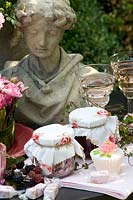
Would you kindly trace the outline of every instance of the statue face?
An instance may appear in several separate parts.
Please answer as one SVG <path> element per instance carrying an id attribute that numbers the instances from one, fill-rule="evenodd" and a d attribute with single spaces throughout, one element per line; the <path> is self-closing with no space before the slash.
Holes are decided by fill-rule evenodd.
<path id="1" fill-rule="evenodd" d="M 28 47 L 32 54 L 40 58 L 46 58 L 52 56 L 56 49 L 59 45 L 59 43 L 62 37 L 63 30 L 61 30 L 61 28 L 56 27 L 53 22 L 49 21 L 46 21 L 44 17 L 40 16 L 34 16 L 33 15 L 31 24 L 24 29 L 24 36 Z"/>

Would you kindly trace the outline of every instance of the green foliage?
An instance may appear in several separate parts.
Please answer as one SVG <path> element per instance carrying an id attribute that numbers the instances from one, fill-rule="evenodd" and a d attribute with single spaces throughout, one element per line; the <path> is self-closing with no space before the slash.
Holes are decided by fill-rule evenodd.
<path id="1" fill-rule="evenodd" d="M 132 13 L 133 9 L 133 1 L 131 0 L 97 0 L 99 3 L 102 9 L 105 13 L 109 23 L 109 30 L 116 34 L 121 38 L 121 43 L 123 48 L 127 50 L 132 50 L 133 36 L 133 22 L 132 24 L 133 17 Z"/>
<path id="2" fill-rule="evenodd" d="M 16 19 L 14 13 L 14 8 L 17 1 L 18 0 L 10 0 L 6 1 L 4 0 L 0 0 L 0 13 L 1 11 L 4 15 L 7 22 L 14 26 L 16 22 Z"/>
<path id="3" fill-rule="evenodd" d="M 62 44 L 65 49 L 70 52 L 81 53 L 84 58 L 84 63 L 110 63 L 110 56 L 116 52 L 121 51 L 128 50 L 132 50 L 132 41 L 133 35 L 132 27 L 133 29 L 132 22 L 132 13 L 133 7 L 132 0 L 83 0 L 85 1 L 79 0 L 70 0 L 71 4 L 75 11 L 77 15 L 77 23 L 73 29 L 74 30 L 66 31 L 64 39 Z"/>
<path id="4" fill-rule="evenodd" d="M 25 159 L 25 157 L 23 157 L 15 158 L 8 155 L 6 162 L 6 168 L 9 169 L 12 165 L 13 164 L 17 164 L 23 162 Z"/>
<path id="5" fill-rule="evenodd" d="M 119 143 L 121 147 L 124 147 L 124 145 L 131 144 L 133 143 L 133 125 L 132 127 L 133 123 L 133 115 L 128 114 L 123 120 L 120 124 L 119 127 L 119 131 L 121 139 L 120 139 Z M 131 154 L 130 152 L 129 156 L 133 156 L 132 152 Z M 125 151 L 126 154 L 126 148 L 124 149 Z"/>
<path id="6" fill-rule="evenodd" d="M 76 13 L 77 17 L 77 22 L 73 30 L 67 31 L 65 34 L 64 40 L 63 40 L 62 44 L 65 49 L 70 52 L 77 52 L 82 54 L 84 58 L 84 63 L 108 63 L 109 61 L 109 57 L 115 52 L 122 49 L 119 38 L 120 39 L 117 35 L 112 32 L 109 31 L 108 26 L 108 19 L 105 13 L 101 10 L 97 0 L 71 0 L 71 5 L 74 9 Z"/>

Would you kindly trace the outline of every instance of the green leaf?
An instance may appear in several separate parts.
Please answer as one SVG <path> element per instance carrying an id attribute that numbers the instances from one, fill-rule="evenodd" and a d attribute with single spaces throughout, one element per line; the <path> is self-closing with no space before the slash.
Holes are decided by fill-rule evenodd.
<path id="1" fill-rule="evenodd" d="M 107 157 L 110 158 L 111 158 L 111 155 L 110 154 L 106 154 Z"/>
<path id="2" fill-rule="evenodd" d="M 12 157 L 8 157 L 6 161 L 6 167 L 8 170 L 9 166 L 10 168 L 12 164 L 17 164 L 24 161 L 26 159 L 23 157 L 16 158 Z"/>
<path id="3" fill-rule="evenodd" d="M 101 156 L 99 157 L 103 157 L 107 155 L 103 153 L 99 155 Z"/>
<path id="4" fill-rule="evenodd" d="M 94 155 L 100 154 L 99 150 L 95 150 L 94 152 L 93 150 Z"/>

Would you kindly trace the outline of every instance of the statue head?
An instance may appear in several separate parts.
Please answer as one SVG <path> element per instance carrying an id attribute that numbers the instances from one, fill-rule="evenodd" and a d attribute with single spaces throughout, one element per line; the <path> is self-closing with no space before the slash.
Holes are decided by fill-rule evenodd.
<path id="1" fill-rule="evenodd" d="M 76 21 L 76 16 L 74 10 L 71 8 L 69 0 L 28 0 L 18 0 L 17 6 L 16 7 L 16 11 L 17 23 L 18 27 L 23 28 L 31 23 L 32 23 L 32 16 L 37 15 L 43 16 L 47 21 L 49 21 L 53 22 L 55 26 L 59 27 L 64 30 L 67 30 L 71 28 Z"/>
<path id="2" fill-rule="evenodd" d="M 75 14 L 73 10 L 70 6 L 69 0 L 18 0 L 18 2 L 16 8 L 16 15 L 18 23 L 17 24 L 23 32 L 26 43 L 31 53 L 36 56 L 42 58 L 48 58 L 53 55 L 55 55 L 55 53 L 59 47 L 59 44 L 63 36 L 65 30 L 70 29 L 73 25 L 76 19 L 76 18 Z"/>

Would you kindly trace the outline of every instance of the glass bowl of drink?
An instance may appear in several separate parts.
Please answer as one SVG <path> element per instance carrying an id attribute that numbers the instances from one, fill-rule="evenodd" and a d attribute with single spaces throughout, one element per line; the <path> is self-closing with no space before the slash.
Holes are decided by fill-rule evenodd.
<path id="1" fill-rule="evenodd" d="M 81 68 L 79 73 L 80 85 L 80 90 L 84 100 L 85 100 L 86 105 L 96 106 L 98 107 L 105 108 L 109 101 L 111 92 L 113 91 L 113 88 L 115 80 L 111 66 L 112 65 L 106 64 L 91 64 L 87 66 Z M 90 68 L 91 67 L 92 67 L 98 70 L 96 73 L 96 71 L 90 74 L 89 72 Z"/>

